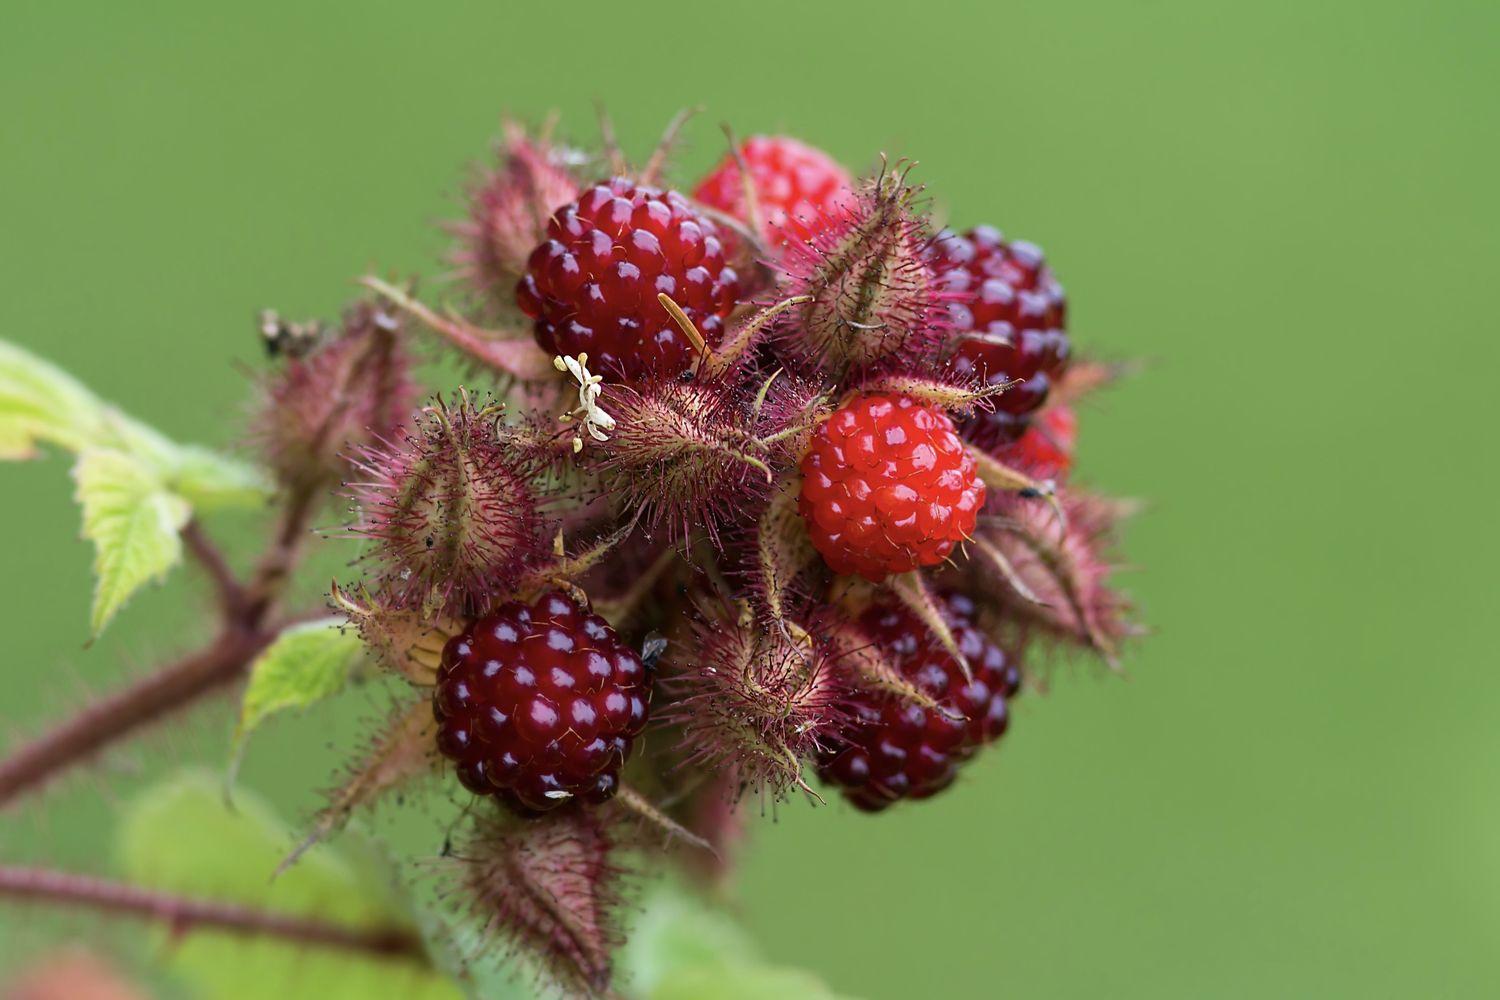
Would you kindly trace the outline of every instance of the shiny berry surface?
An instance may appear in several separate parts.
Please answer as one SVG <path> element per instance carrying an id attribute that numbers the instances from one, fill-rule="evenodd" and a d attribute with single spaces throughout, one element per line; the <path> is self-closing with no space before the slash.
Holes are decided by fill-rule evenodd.
<path id="1" fill-rule="evenodd" d="M 966 436 L 989 451 L 1016 439 L 1025 431 L 1030 415 L 1042 406 L 1055 379 L 1066 370 L 1070 353 L 1064 292 L 1036 245 L 1021 241 L 1006 242 L 994 228 L 978 227 L 960 235 L 946 230 L 933 240 L 929 253 L 943 289 L 965 295 L 969 300 L 949 306 L 959 343 L 953 361 L 959 374 L 976 374 L 991 384 L 1019 379 L 1023 381 L 1000 396 L 993 411 L 979 414 L 964 427 Z"/>
<path id="2" fill-rule="evenodd" d="M 609 799 L 618 788 L 619 771 L 649 717 L 650 676 L 640 657 L 604 621 L 561 593 L 550 593 L 531 605 L 514 602 L 479 620 L 446 644 L 434 699 L 439 751 L 455 764 L 459 779 L 472 793 L 495 796 L 523 815 L 540 814 L 575 800 L 594 803 Z"/>
<path id="3" fill-rule="evenodd" d="M 821 217 L 836 210 L 851 198 L 853 182 L 848 172 L 825 152 L 785 136 L 753 136 L 742 144 L 739 151 L 749 171 L 767 240 L 775 247 L 789 240 L 804 240 L 817 230 Z M 743 220 L 747 216 L 741 168 L 735 157 L 729 154 L 692 192 L 695 199 Z"/>
<path id="4" fill-rule="evenodd" d="M 726 264 L 723 244 L 715 225 L 692 208 L 684 196 L 617 179 L 588 188 L 576 201 L 558 209 L 547 223 L 547 239 L 532 252 L 515 292 L 518 305 L 532 320 L 537 343 L 551 355 L 588 355 L 591 368 L 626 380 L 652 373 L 671 377 L 689 368 L 695 349 L 658 300 L 659 293 L 668 295 L 684 310 L 710 346 L 718 341 L 740 291 L 736 270 Z"/>
<path id="5" fill-rule="evenodd" d="M 801 463 L 802 483 L 798 506 L 816 549 L 835 572 L 860 575 L 873 581 L 945 560 L 959 541 L 971 536 L 986 490 L 950 418 L 942 411 L 902 396 L 871 394 L 853 398 L 819 426 Z"/>
<path id="6" fill-rule="evenodd" d="M 1021 437 L 997 450 L 996 457 L 1005 464 L 1020 470 L 1037 479 L 1064 480 L 1071 469 L 1077 438 L 1077 420 L 1074 411 L 1068 406 L 1052 405 L 1034 415 Z"/>
<path id="7" fill-rule="evenodd" d="M 975 625 L 973 603 L 966 597 L 951 594 L 945 601 L 945 615 L 972 672 L 972 680 L 966 679 L 959 664 L 919 620 L 905 608 L 876 606 L 862 615 L 861 626 L 873 643 L 913 685 L 936 701 L 941 712 L 888 694 L 865 693 L 851 704 L 853 719 L 818 757 L 819 773 L 823 780 L 840 787 L 848 800 L 863 811 L 879 811 L 902 799 L 925 799 L 952 785 L 960 765 L 983 745 L 998 739 L 1009 726 L 1009 702 L 1020 689 L 1021 675 L 1017 660 Z"/>

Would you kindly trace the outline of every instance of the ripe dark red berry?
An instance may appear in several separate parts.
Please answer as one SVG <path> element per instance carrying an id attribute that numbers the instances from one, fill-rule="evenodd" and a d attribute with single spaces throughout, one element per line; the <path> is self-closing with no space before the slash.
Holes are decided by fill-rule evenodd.
<path id="1" fill-rule="evenodd" d="M 876 606 L 863 614 L 860 624 L 865 634 L 914 686 L 935 700 L 943 711 L 933 710 L 891 694 L 864 692 L 849 703 L 853 718 L 818 756 L 820 777 L 842 788 L 846 799 L 862 810 L 876 812 L 903 798 L 925 799 L 950 786 L 960 765 L 981 746 L 1002 736 L 1009 723 L 1009 700 L 1018 693 L 1022 677 L 1017 660 L 974 624 L 974 604 L 963 595 L 948 595 L 944 611 L 960 650 L 969 662 L 974 677 L 967 681 L 959 664 L 916 616 L 901 607 Z"/>
<path id="2" fill-rule="evenodd" d="M 966 437 L 990 451 L 1018 438 L 1025 430 L 1029 416 L 1044 403 L 1053 381 L 1066 369 L 1070 353 L 1064 293 L 1037 246 L 1023 241 L 1006 242 L 996 229 L 980 226 L 961 235 L 945 231 L 931 242 L 930 255 L 944 290 L 966 295 L 967 301 L 949 305 L 959 344 L 953 361 L 959 374 L 976 374 L 992 384 L 1018 379 L 1023 381 L 1000 396 L 993 411 L 978 414 L 965 427 Z"/>
<path id="3" fill-rule="evenodd" d="M 903 396 L 872 394 L 850 400 L 818 428 L 801 463 L 802 481 L 799 507 L 814 546 L 837 573 L 856 573 L 873 581 L 945 560 L 956 544 L 972 534 L 986 489 L 950 418 L 940 410 Z"/>
<path id="4" fill-rule="evenodd" d="M 618 788 L 619 772 L 649 715 L 650 673 L 638 654 L 623 643 L 608 624 L 561 593 L 549 593 L 529 606 L 515 601 L 478 620 L 446 644 L 434 700 L 439 752 L 456 763 L 459 780 L 472 792 L 494 796 L 522 814 L 540 814 L 577 798 L 592 803 L 608 800 Z"/>
<path id="5" fill-rule="evenodd" d="M 818 227 L 822 219 L 850 201 L 854 182 L 846 170 L 826 153 L 786 136 L 754 136 L 742 143 L 739 152 L 750 174 L 766 236 L 771 245 L 780 245 L 790 240 L 806 240 Z M 742 219 L 746 216 L 745 193 L 739 162 L 730 154 L 694 189 L 693 197 L 699 201 Z"/>
<path id="6" fill-rule="evenodd" d="M 518 306 L 533 319 L 537 344 L 552 355 L 588 354 L 590 367 L 628 380 L 651 373 L 669 377 L 687 370 L 695 353 L 691 343 L 660 303 L 657 294 L 667 294 L 683 309 L 709 344 L 717 343 L 740 290 L 736 271 L 725 263 L 724 247 L 714 224 L 694 209 L 682 195 L 616 179 L 594 186 L 553 214 L 547 225 L 547 239 L 532 252 L 516 291 Z"/>
<path id="7" fill-rule="evenodd" d="M 1077 419 L 1073 410 L 1067 406 L 1053 405 L 1036 414 L 1020 438 L 996 452 L 997 457 L 1007 465 L 1021 470 L 1034 478 L 1042 480 L 1063 480 L 1070 470 L 1077 438 Z"/>

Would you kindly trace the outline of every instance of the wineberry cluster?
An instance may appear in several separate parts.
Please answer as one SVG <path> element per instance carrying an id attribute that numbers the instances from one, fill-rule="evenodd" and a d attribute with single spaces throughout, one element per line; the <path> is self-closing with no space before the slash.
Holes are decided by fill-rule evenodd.
<path id="1" fill-rule="evenodd" d="M 367 278 L 380 310 L 469 360 L 488 384 L 437 397 L 402 428 L 383 418 L 339 455 L 366 575 L 334 596 L 376 651 L 431 700 L 422 735 L 468 791 L 505 807 L 474 891 L 507 913 L 530 911 L 505 883 L 517 853 L 588 841 L 589 872 L 608 871 L 610 817 L 624 810 L 722 850 L 736 841 L 742 797 L 818 796 L 814 776 L 865 812 L 936 795 L 1006 730 L 1041 643 L 1082 646 L 1111 662 L 1131 629 L 1125 601 L 1110 587 L 1109 549 L 1124 507 L 1070 484 L 1080 397 L 1108 380 L 1110 368 L 1074 355 L 1063 289 L 1037 247 L 982 225 L 959 233 L 934 228 L 921 190 L 888 163 L 858 181 L 830 155 L 786 137 L 751 137 L 697 182 L 676 190 L 662 181 L 666 146 L 637 173 L 509 125 L 499 167 L 476 187 L 457 256 L 473 308 L 431 309 L 406 288 Z M 327 366 L 359 358 L 346 336 Z M 382 401 L 405 399 L 405 380 Z"/>

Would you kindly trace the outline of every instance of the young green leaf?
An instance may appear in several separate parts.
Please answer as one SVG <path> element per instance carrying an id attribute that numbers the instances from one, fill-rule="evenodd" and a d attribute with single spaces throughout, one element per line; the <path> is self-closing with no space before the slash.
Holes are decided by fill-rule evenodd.
<path id="1" fill-rule="evenodd" d="M 264 504 L 274 488 L 266 473 L 258 467 L 197 445 L 176 445 L 173 451 L 172 460 L 166 474 L 171 487 L 192 505 L 195 511 L 200 512 L 229 507 L 252 507 Z"/>
<path id="2" fill-rule="evenodd" d="M 38 443 L 49 443 L 79 454 L 90 449 L 107 449 L 132 456 L 157 473 L 166 487 L 202 509 L 232 505 L 247 506 L 263 502 L 273 488 L 263 471 L 200 446 L 176 444 L 156 430 L 114 409 L 65 371 L 9 342 L 0 341 L 0 461 L 34 457 Z"/>
<path id="3" fill-rule="evenodd" d="M 104 424 L 102 403 L 78 381 L 52 364 L 6 341 L 0 341 L 0 459 L 19 459 L 33 457 L 37 443 L 52 443 L 75 452 L 97 441 Z"/>
<path id="4" fill-rule="evenodd" d="M 235 739 L 236 748 L 269 716 L 290 709 L 303 709 L 340 691 L 365 647 L 357 632 L 347 627 L 345 619 L 331 617 L 286 628 L 251 665 L 249 681 L 243 696 Z"/>
<path id="5" fill-rule="evenodd" d="M 223 802 L 217 782 L 207 773 L 191 771 L 156 785 L 128 808 L 117 833 L 116 854 L 123 876 L 153 889 L 221 900 L 363 929 L 416 928 L 380 875 L 325 846 L 310 852 L 303 862 L 274 880 L 270 878 L 294 837 L 291 830 L 256 795 L 241 791 L 232 810 Z M 232 938 L 210 930 L 193 930 L 184 937 L 172 936 L 172 947 L 159 951 L 171 970 L 202 1000 L 286 1000 L 291 996 L 317 997 L 321 1000 L 359 1000 L 388 996 L 414 1000 L 457 1000 L 462 994 L 429 966 L 407 958 L 384 958 L 324 948 L 303 947 L 272 937 Z"/>
<path id="6" fill-rule="evenodd" d="M 195 509 L 260 505 L 273 490 L 267 475 L 252 466 L 198 446 L 176 444 L 152 428 L 114 409 L 61 369 L 11 343 L 0 341 L 0 461 L 33 458 L 40 443 L 52 444 L 79 454 L 73 472 L 83 513 L 83 536 L 94 543 L 96 588 L 91 616 L 91 634 L 96 638 L 128 598 L 146 582 L 162 578 L 182 557 L 178 533 Z"/>
<path id="7" fill-rule="evenodd" d="M 617 956 L 621 979 L 635 996 L 652 997 L 660 985 L 682 969 L 708 964 L 740 965 L 758 962 L 757 950 L 744 929 L 723 910 L 710 907 L 700 898 L 670 883 L 663 882 L 651 889 L 642 900 L 639 912 L 629 929 L 626 943 Z"/>
<path id="8" fill-rule="evenodd" d="M 107 449 L 89 449 L 82 452 L 73 470 L 77 498 L 83 508 L 83 536 L 94 543 L 96 585 L 91 616 L 91 632 L 96 638 L 119 609 L 145 583 L 163 578 L 180 560 L 182 548 L 179 533 L 192 513 L 186 501 L 165 489 L 157 473 L 129 454 Z"/>

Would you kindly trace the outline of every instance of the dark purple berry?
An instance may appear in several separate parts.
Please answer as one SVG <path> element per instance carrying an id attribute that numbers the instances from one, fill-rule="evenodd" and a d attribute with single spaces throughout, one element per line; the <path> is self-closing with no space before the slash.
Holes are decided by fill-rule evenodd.
<path id="1" fill-rule="evenodd" d="M 853 699 L 850 706 L 855 721 L 845 727 L 818 758 L 820 777 L 841 787 L 846 798 L 862 811 L 880 811 L 902 798 L 925 799 L 950 786 L 960 766 L 984 744 L 1000 738 L 1009 724 L 1009 700 L 1018 693 L 1022 679 L 1017 661 L 974 624 L 974 606 L 967 597 L 954 594 L 944 600 L 951 630 L 974 675 L 967 681 L 960 666 L 916 616 L 900 606 L 876 606 L 861 616 L 861 629 L 910 682 L 938 703 L 941 712 L 892 695 L 865 691 Z"/>
<path id="2" fill-rule="evenodd" d="M 1054 381 L 1066 370 L 1070 353 L 1064 293 L 1037 246 L 1021 241 L 1006 242 L 992 227 L 977 227 L 961 235 L 946 230 L 932 241 L 929 254 L 943 290 L 964 294 L 966 301 L 949 306 L 958 342 L 953 364 L 960 374 L 976 374 L 990 384 L 1024 380 L 998 397 L 994 411 L 977 414 L 964 428 L 967 438 L 990 451 L 1017 439 L 1025 431 L 1031 414 L 1043 404 Z"/>
<path id="3" fill-rule="evenodd" d="M 446 644 L 434 702 L 440 752 L 455 763 L 459 779 L 472 793 L 495 796 L 523 815 L 540 814 L 577 799 L 594 804 L 608 799 L 618 790 L 620 769 L 648 719 L 651 687 L 648 669 L 605 621 L 556 591 L 528 606 L 515 601 L 480 619 Z"/>

